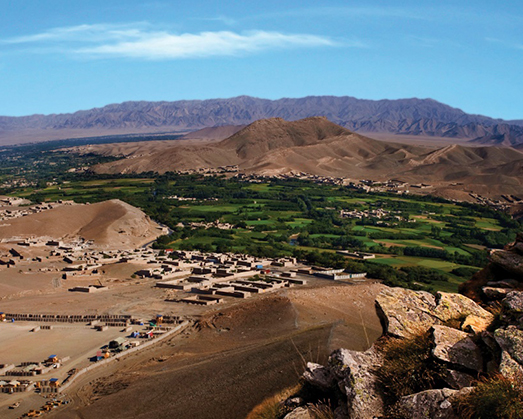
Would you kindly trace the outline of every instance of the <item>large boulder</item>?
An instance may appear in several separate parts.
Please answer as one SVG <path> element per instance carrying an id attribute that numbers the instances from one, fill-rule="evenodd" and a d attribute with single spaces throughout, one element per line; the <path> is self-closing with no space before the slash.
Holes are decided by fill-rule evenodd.
<path id="1" fill-rule="evenodd" d="M 445 322 L 454 319 L 467 318 L 465 317 L 472 316 L 483 319 L 489 324 L 493 319 L 493 315 L 491 313 L 484 309 L 472 300 L 460 294 L 439 292 L 437 294 L 437 305 L 434 314 L 440 321 Z"/>
<path id="2" fill-rule="evenodd" d="M 332 388 L 334 384 L 334 378 L 332 374 L 328 368 L 319 364 L 309 362 L 303 376 L 306 382 L 322 390 L 322 391 L 326 391 Z"/>
<path id="3" fill-rule="evenodd" d="M 446 388 L 442 389 L 429 390 L 403 397 L 398 404 L 398 408 L 403 416 L 412 419 L 460 419 L 456 413 L 454 405 L 459 397 L 471 391 L 469 387 L 461 390 L 456 390 Z"/>
<path id="4" fill-rule="evenodd" d="M 499 250 L 493 251 L 490 255 L 490 261 L 497 266 L 501 267 L 505 271 L 516 276 L 517 281 L 523 281 L 523 256 L 518 252 L 514 250 Z M 518 246 L 517 242 L 514 246 Z"/>
<path id="5" fill-rule="evenodd" d="M 518 329 L 514 326 L 509 326 L 505 329 L 497 329 L 494 334 L 495 339 L 503 351 L 506 351 L 515 361 L 521 365 L 523 365 L 523 331 Z"/>
<path id="6" fill-rule="evenodd" d="M 463 325 L 469 330 L 477 333 L 486 329 L 493 319 L 493 315 L 468 298 L 459 294 L 438 292 L 436 297 L 429 293 L 421 291 L 416 291 L 400 288 L 386 288 L 376 297 L 376 310 L 382 324 L 384 334 L 402 338 L 407 338 L 424 332 L 434 325 L 441 325 L 453 320 L 463 321 Z"/>
<path id="7" fill-rule="evenodd" d="M 505 297 L 502 302 L 503 306 L 509 311 L 515 313 L 523 313 L 523 292 L 519 291 L 513 291 L 509 293 Z"/>
<path id="8" fill-rule="evenodd" d="M 352 419 L 366 419 L 383 416 L 384 412 L 384 408 L 383 393 L 378 382 L 375 372 L 382 363 L 382 358 L 380 354 L 374 346 L 364 352 L 353 351 L 345 349 L 339 349 L 332 354 L 329 360 L 332 372 L 337 379 L 339 389 L 346 395 L 348 416 Z"/>
<path id="9" fill-rule="evenodd" d="M 384 334 L 402 338 L 410 337 L 426 330 L 438 321 L 433 314 L 436 307 L 436 301 L 434 296 L 428 292 L 418 291 L 414 291 L 402 288 L 384 288 L 376 298 L 376 310 L 382 324 Z"/>
<path id="10" fill-rule="evenodd" d="M 306 407 L 298 407 L 298 408 L 292 411 L 285 416 L 284 419 L 313 419 L 314 417 L 311 413 L 309 409 Z"/>
<path id="11" fill-rule="evenodd" d="M 499 367 L 499 372 L 506 378 L 521 382 L 523 379 L 523 366 L 516 362 L 507 351 L 502 351 L 501 360 Z"/>
<path id="12" fill-rule="evenodd" d="M 483 371 L 483 361 L 480 350 L 467 333 L 449 327 L 436 325 L 431 328 L 434 346 L 431 354 L 437 359 L 455 366 L 475 371 Z"/>

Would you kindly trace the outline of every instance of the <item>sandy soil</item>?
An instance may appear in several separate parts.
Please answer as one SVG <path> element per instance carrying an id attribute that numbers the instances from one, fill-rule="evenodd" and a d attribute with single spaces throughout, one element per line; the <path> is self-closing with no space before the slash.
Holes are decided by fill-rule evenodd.
<path id="1" fill-rule="evenodd" d="M 64 240 L 72 240 L 81 236 L 87 240 L 92 240 L 100 247 L 127 249 L 131 249 L 149 242 L 153 240 L 162 234 L 162 229 L 140 210 L 119 200 L 111 200 L 89 205 L 66 205 L 23 217 L 5 221 L 0 226 L 0 239 L 42 237 Z"/>
<path id="2" fill-rule="evenodd" d="M 97 376 L 86 376 L 76 384 L 68 394 L 75 400 L 73 404 L 49 416 L 55 418 L 164 418 L 168 417 L 215 418 L 244 418 L 249 411 L 266 397 L 296 383 L 304 367 L 304 361 L 324 362 L 331 351 L 341 346 L 359 350 L 364 349 L 380 335 L 381 328 L 374 310 L 374 298 L 382 286 L 378 284 L 351 285 L 337 284 L 325 281 L 322 285 L 283 291 L 261 296 L 218 310 L 214 310 L 203 316 L 192 332 L 174 338 L 145 353 L 139 353 L 106 369 Z"/>

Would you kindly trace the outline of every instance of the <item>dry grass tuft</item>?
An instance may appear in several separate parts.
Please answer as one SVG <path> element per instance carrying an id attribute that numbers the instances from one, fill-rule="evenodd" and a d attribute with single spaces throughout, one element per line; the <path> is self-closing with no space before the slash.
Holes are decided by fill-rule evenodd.
<path id="1" fill-rule="evenodd" d="M 246 419 L 278 419 L 288 412 L 281 403 L 286 399 L 292 395 L 300 391 L 301 387 L 302 386 L 298 385 L 282 391 L 273 396 L 269 397 L 264 400 L 253 409 L 249 414 Z"/>
<path id="2" fill-rule="evenodd" d="M 462 398 L 457 402 L 460 418 L 465 419 L 523 419 L 523 382 L 510 380 L 500 375 L 497 375 L 479 382 L 472 392 Z"/>
<path id="3" fill-rule="evenodd" d="M 445 371 L 443 367 L 433 361 L 431 355 L 432 343 L 430 337 L 430 333 L 428 331 L 421 334 L 405 339 L 388 338 L 381 343 L 384 359 L 383 363 L 376 372 L 379 380 L 383 387 L 386 396 L 392 404 L 403 396 L 438 387 L 442 381 Z"/>
<path id="4" fill-rule="evenodd" d="M 316 404 L 311 406 L 308 406 L 309 411 L 314 419 L 335 419 L 335 415 L 333 410 L 331 406 L 330 405 L 325 403 L 320 402 Z"/>

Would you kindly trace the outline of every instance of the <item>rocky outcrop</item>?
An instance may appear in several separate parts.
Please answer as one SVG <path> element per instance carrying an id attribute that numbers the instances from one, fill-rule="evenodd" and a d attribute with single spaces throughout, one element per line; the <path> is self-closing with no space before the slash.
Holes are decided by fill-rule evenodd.
<path id="1" fill-rule="evenodd" d="M 433 314 L 436 307 L 436 301 L 434 296 L 427 292 L 418 292 L 401 288 L 387 288 L 380 293 L 376 299 L 376 310 L 381 322 L 384 333 L 396 337 L 404 338 L 409 337 L 417 333 L 422 329 L 427 329 L 436 323 L 441 323 Z"/>
<path id="2" fill-rule="evenodd" d="M 514 326 L 510 325 L 505 329 L 500 329 L 496 330 L 494 335 L 497 342 L 500 346 L 502 350 L 506 351 L 512 358 L 521 365 L 523 365 L 523 331 L 518 329 Z"/>
<path id="3" fill-rule="evenodd" d="M 397 410 L 406 417 L 413 419 L 424 419 L 428 418 L 435 419 L 460 419 L 456 412 L 455 403 L 459 397 L 471 390 L 469 387 L 462 390 L 456 390 L 445 388 L 441 389 L 428 390 L 404 397 L 398 402 Z"/>
<path id="4" fill-rule="evenodd" d="M 331 356 L 329 360 L 330 369 L 336 378 L 339 389 L 346 399 L 346 410 L 350 419 L 364 419 L 383 416 L 384 410 L 383 393 L 378 382 L 375 372 L 382 362 L 380 353 L 372 346 L 370 349 L 364 352 L 353 351 L 342 349 L 334 352 Z"/>
<path id="5" fill-rule="evenodd" d="M 462 321 L 461 327 L 471 329 L 476 333 L 483 330 L 493 321 L 493 315 L 468 298 L 458 294 L 438 292 L 435 298 L 431 293 L 400 288 L 388 288 L 379 294 L 376 300 L 376 309 L 383 327 L 384 334 L 401 338 L 406 338 L 424 332 L 434 325 L 442 325 L 452 320 Z"/>
<path id="6" fill-rule="evenodd" d="M 477 301 L 481 301 L 485 303 L 503 298 L 503 296 L 498 294 L 507 294 L 512 291 L 517 290 L 523 290 L 523 233 L 518 233 L 515 243 L 508 245 L 502 250 L 496 250 L 492 251 L 489 257 L 490 263 L 470 280 L 460 286 L 459 291 L 464 295 Z M 496 290 L 491 289 L 496 287 Z"/>
<path id="7" fill-rule="evenodd" d="M 383 326 L 383 338 L 368 350 L 363 352 L 340 349 L 332 353 L 326 366 L 309 363 L 303 377 L 304 382 L 324 395 L 336 395 L 336 418 L 364 419 L 384 417 L 393 411 L 407 418 L 458 418 L 455 403 L 462 390 L 469 388 L 475 379 L 486 372 L 488 364 L 497 357 L 500 350 L 497 341 L 504 333 L 495 338 L 485 331 L 495 317 L 473 301 L 461 295 L 440 292 L 435 296 L 426 292 L 395 288 L 386 288 L 376 297 L 376 308 Z M 407 340 L 423 334 L 428 336 L 428 358 L 421 362 L 437 370 L 438 378 L 430 386 L 443 385 L 439 388 L 428 388 L 424 391 L 406 396 L 391 402 L 390 393 L 379 372 L 384 364 L 390 362 L 385 353 L 388 339 Z M 512 357 L 507 345 L 505 360 L 506 370 L 517 371 L 516 367 L 509 362 L 517 363 Z M 302 407 L 306 406 L 307 400 L 301 399 Z M 287 399 L 286 406 L 295 398 Z M 305 410 L 300 410 L 297 414 L 304 414 Z"/>
<path id="8" fill-rule="evenodd" d="M 441 326 L 433 326 L 431 330 L 434 346 L 432 353 L 434 357 L 441 361 L 463 368 L 473 371 L 483 371 L 483 360 L 480 349 L 469 336 L 467 333 L 449 327 Z"/>
<path id="9" fill-rule="evenodd" d="M 298 407 L 298 408 L 292 411 L 285 416 L 284 419 L 311 419 L 315 418 L 311 414 L 310 410 L 306 407 Z"/>
<path id="10" fill-rule="evenodd" d="M 513 291 L 509 293 L 503 300 L 503 305 L 509 312 L 514 313 L 523 313 L 523 292 Z"/>
<path id="11" fill-rule="evenodd" d="M 384 417 L 458 419 L 460 406 L 473 395 L 478 379 L 498 374 L 515 383 L 523 383 L 523 292 L 518 290 L 522 285 L 514 275 L 519 257 L 523 263 L 523 241 L 521 235 L 515 244 L 506 248 L 502 257 L 495 256 L 485 272 L 505 272 L 500 276 L 483 278 L 485 287 L 483 295 L 485 307 L 493 306 L 494 315 L 471 299 L 459 294 L 438 292 L 435 296 L 429 293 L 398 288 L 386 288 L 376 297 L 376 309 L 383 327 L 383 336 L 369 350 L 362 352 L 339 349 L 332 354 L 327 365 L 309 364 L 303 378 L 308 385 L 326 394 L 335 394 L 334 412 L 337 419 L 356 419 Z M 512 268 L 505 264 L 503 269 L 493 264 L 508 262 Z M 404 354 L 404 361 L 396 363 Z M 304 398 L 302 407 L 308 402 Z M 403 380 L 412 382 L 404 385 Z"/>

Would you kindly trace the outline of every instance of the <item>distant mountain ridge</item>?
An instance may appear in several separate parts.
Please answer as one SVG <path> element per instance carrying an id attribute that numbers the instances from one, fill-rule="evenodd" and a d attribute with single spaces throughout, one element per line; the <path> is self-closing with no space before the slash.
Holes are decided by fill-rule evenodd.
<path id="1" fill-rule="evenodd" d="M 174 130 L 178 131 L 185 130 L 190 131 L 209 127 L 231 125 L 247 125 L 257 120 L 277 117 L 292 121 L 314 116 L 324 116 L 335 123 L 356 132 L 379 132 L 395 134 L 432 136 L 452 138 L 464 138 L 478 144 L 515 146 L 523 143 L 523 120 L 505 121 L 484 116 L 467 114 L 461 110 L 430 99 L 367 100 L 346 96 L 310 96 L 302 98 L 285 98 L 277 100 L 262 99 L 246 96 L 241 96 L 227 99 L 189 100 L 170 102 L 152 102 L 140 101 L 115 104 L 68 114 L 36 115 L 20 117 L 0 117 L 0 139 L 22 131 L 28 131 L 38 137 L 39 131 L 45 132 L 48 139 L 75 132 L 79 135 L 103 131 L 105 135 L 112 130 L 119 133 L 154 132 Z"/>

